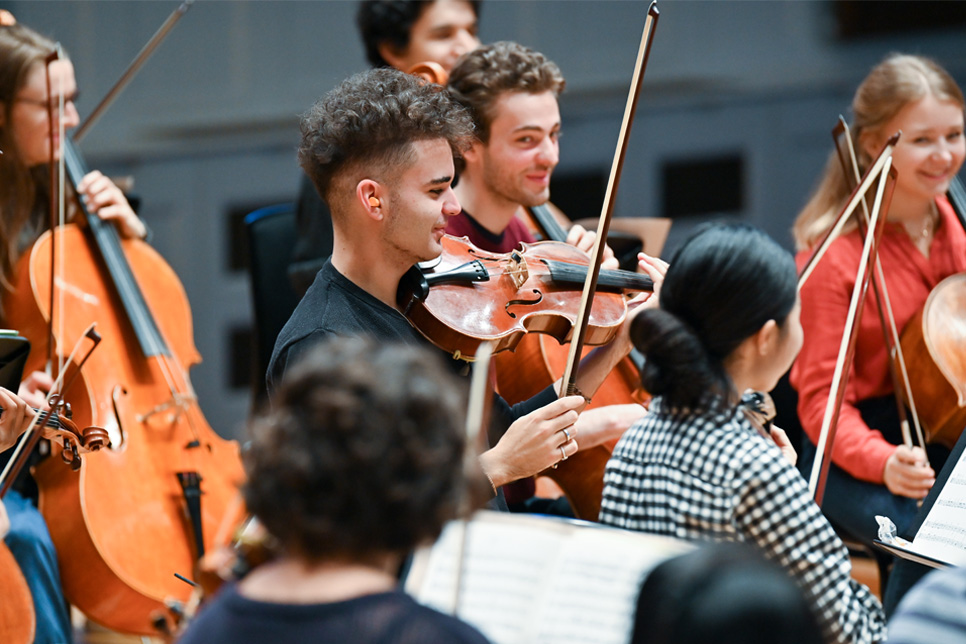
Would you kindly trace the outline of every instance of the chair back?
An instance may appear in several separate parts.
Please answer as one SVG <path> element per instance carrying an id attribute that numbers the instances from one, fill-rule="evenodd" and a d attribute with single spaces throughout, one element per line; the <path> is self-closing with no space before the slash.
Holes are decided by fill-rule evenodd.
<path id="1" fill-rule="evenodd" d="M 258 209 L 247 215 L 244 220 L 249 246 L 249 267 L 251 282 L 254 319 L 252 375 L 252 398 L 253 408 L 262 402 L 267 396 L 265 377 L 276 338 L 296 307 L 300 299 L 291 284 L 288 274 L 288 269 L 297 237 L 295 210 L 294 204 L 284 203 Z"/>

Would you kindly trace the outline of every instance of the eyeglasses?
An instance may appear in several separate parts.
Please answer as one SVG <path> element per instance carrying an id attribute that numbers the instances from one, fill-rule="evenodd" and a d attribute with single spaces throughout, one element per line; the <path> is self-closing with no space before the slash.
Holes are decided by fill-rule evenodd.
<path id="1" fill-rule="evenodd" d="M 49 107 L 51 111 L 56 112 L 59 110 L 60 97 L 54 97 L 48 101 L 47 99 L 37 99 L 20 97 L 14 99 L 14 102 L 21 102 L 36 105 L 45 109 Z M 63 97 L 64 110 L 69 103 L 76 108 L 76 103 L 79 97 L 79 91 L 76 91 L 70 95 Z"/>

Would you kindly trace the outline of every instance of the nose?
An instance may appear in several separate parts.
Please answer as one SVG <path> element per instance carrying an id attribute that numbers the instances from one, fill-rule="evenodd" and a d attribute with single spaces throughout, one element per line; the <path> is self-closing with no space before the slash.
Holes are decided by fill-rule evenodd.
<path id="1" fill-rule="evenodd" d="M 445 193 L 442 205 L 442 214 L 447 217 L 451 217 L 459 214 L 462 210 L 462 208 L 455 193 L 452 188 L 448 188 L 446 193 Z"/>
<path id="2" fill-rule="evenodd" d="M 554 138 L 547 136 L 541 143 L 538 149 L 537 159 L 538 163 L 553 167 L 559 162 L 559 142 Z"/>
<path id="3" fill-rule="evenodd" d="M 454 45 L 454 50 L 458 57 L 459 56 L 477 49 L 480 45 L 480 41 L 473 33 L 464 29 L 459 31 L 459 32 Z"/>
<path id="4" fill-rule="evenodd" d="M 73 100 L 67 100 L 64 104 L 63 120 L 65 129 L 69 129 L 77 126 L 80 122 L 79 114 Z"/>

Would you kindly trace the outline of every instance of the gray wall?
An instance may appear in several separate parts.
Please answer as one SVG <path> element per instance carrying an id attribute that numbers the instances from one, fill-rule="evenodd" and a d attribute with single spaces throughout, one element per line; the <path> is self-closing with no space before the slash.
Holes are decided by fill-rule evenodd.
<path id="1" fill-rule="evenodd" d="M 354 28 L 354 2 L 219 2 L 199 0 L 81 146 L 91 165 L 112 174 L 133 176 L 143 217 L 154 230 L 154 244 L 183 279 L 194 312 L 196 341 L 205 361 L 191 372 L 208 420 L 221 434 L 235 434 L 249 411 L 248 390 L 229 388 L 229 330 L 251 324 L 247 275 L 229 270 L 228 210 L 294 199 L 300 174 L 294 160 L 298 114 L 336 82 L 367 65 Z M 749 2 L 664 0 L 618 199 L 617 216 L 661 215 L 660 172 L 664 161 L 738 153 L 745 159 L 744 207 L 728 216 L 758 225 L 790 247 L 789 225 L 812 187 L 830 149 L 829 132 L 840 112 L 846 115 L 852 90 L 870 67 L 891 50 L 936 56 L 961 82 L 966 78 L 963 30 L 920 32 L 844 43 L 837 38 L 832 4 L 821 2 Z M 569 82 L 562 106 L 565 133 L 558 176 L 608 172 L 647 4 L 635 2 L 486 1 L 482 9 L 482 40 L 514 39 L 542 51 L 559 64 Z M 73 59 L 82 93 L 79 112 L 86 116 L 178 3 L 159 2 L 10 2 L 5 4 L 21 21 L 61 41 Z M 701 217 L 682 220 L 673 226 L 669 248 L 678 242 Z"/>

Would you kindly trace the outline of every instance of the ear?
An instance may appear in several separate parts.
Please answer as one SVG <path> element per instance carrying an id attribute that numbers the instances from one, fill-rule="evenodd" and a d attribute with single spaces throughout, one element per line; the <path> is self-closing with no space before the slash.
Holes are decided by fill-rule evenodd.
<path id="1" fill-rule="evenodd" d="M 481 141 L 475 138 L 470 147 L 463 152 L 463 159 L 468 164 L 476 164 L 480 162 L 484 145 Z"/>
<path id="2" fill-rule="evenodd" d="M 859 136 L 857 143 L 857 155 L 860 150 L 865 152 L 869 159 L 875 159 L 885 142 L 880 140 L 880 137 L 876 131 L 864 130 Z"/>
<path id="3" fill-rule="evenodd" d="M 357 202 L 362 206 L 368 216 L 375 221 L 381 221 L 384 217 L 384 212 L 383 203 L 385 195 L 385 191 L 379 183 L 370 179 L 363 179 L 357 184 L 356 193 Z"/>
<path id="4" fill-rule="evenodd" d="M 399 50 L 395 47 L 389 41 L 378 44 L 377 49 L 381 57 L 391 66 L 399 70 L 408 72 L 408 69 L 403 69 L 405 52 Z"/>
<path id="5" fill-rule="evenodd" d="M 757 352 L 759 356 L 765 356 L 769 354 L 772 349 L 777 343 L 780 334 L 780 330 L 775 320 L 768 320 L 759 330 L 755 335 L 755 344 Z"/>

